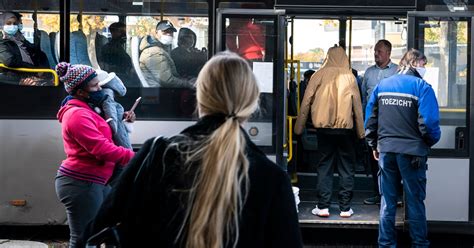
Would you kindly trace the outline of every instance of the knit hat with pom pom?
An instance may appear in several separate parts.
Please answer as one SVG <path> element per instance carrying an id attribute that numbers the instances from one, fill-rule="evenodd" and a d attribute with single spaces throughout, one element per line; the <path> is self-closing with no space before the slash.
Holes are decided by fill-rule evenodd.
<path id="1" fill-rule="evenodd" d="M 77 64 L 78 65 L 72 65 L 66 62 L 60 62 L 56 67 L 56 71 L 59 77 L 61 82 L 64 83 L 64 87 L 67 92 L 71 95 L 75 94 L 76 91 L 84 86 L 97 75 L 96 71 L 90 66 Z"/>

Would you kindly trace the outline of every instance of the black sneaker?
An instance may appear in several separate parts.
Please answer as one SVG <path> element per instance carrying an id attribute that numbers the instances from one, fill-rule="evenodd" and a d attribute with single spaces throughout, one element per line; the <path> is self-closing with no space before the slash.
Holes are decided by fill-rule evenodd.
<path id="1" fill-rule="evenodd" d="M 378 196 L 371 197 L 364 200 L 364 204 L 369 205 L 381 204 L 380 203 L 381 199 L 379 195 L 376 195 Z"/>

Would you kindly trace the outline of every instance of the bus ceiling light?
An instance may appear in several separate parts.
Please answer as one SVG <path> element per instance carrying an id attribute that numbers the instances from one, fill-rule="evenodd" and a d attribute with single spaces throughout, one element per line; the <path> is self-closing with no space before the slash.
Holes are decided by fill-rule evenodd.
<path id="1" fill-rule="evenodd" d="M 450 12 L 463 11 L 467 11 L 467 0 L 443 0 L 443 1 L 447 6 Z"/>
<path id="2" fill-rule="evenodd" d="M 466 6 L 454 6 L 453 9 L 455 11 L 466 11 L 467 10 Z"/>
<path id="3" fill-rule="evenodd" d="M 134 6 L 143 6 L 143 1 L 133 1 L 132 4 Z"/>

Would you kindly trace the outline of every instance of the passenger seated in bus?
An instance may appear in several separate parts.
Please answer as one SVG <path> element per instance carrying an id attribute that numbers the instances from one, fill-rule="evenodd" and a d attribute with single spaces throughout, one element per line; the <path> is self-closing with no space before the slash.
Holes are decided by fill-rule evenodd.
<path id="1" fill-rule="evenodd" d="M 64 205 L 66 209 L 70 233 L 70 240 L 69 247 L 82 247 L 76 243 L 87 224 L 96 214 L 102 202 L 106 197 L 110 190 L 109 182 L 116 164 L 124 166 L 129 162 L 135 153 L 129 149 L 115 145 L 113 141 L 111 128 L 100 115 L 93 110 L 96 107 L 100 107 L 106 96 L 101 87 L 95 71 L 92 67 L 84 65 L 72 65 L 62 61 L 55 67 L 68 95 L 64 100 L 57 116 L 61 124 L 64 147 L 66 158 L 59 167 L 55 182 L 56 191 L 58 198 Z M 136 115 L 132 112 L 125 112 L 125 120 L 133 122 Z"/>
<path id="2" fill-rule="evenodd" d="M 197 76 L 199 72 L 207 60 L 207 49 L 200 50 L 195 47 L 197 39 L 196 35 L 191 29 L 187 28 L 180 28 L 178 35 L 178 47 L 177 47 L 171 51 L 171 56 L 176 66 L 177 71 L 181 77 L 193 78 Z"/>
<path id="3" fill-rule="evenodd" d="M 112 136 L 115 145 L 123 147 L 132 150 L 129 134 L 131 131 L 130 122 L 123 121 L 124 113 L 124 109 L 122 105 L 115 100 L 115 96 L 125 96 L 127 89 L 120 78 L 114 73 L 108 73 L 102 70 L 97 70 L 97 76 L 99 80 L 99 85 L 107 96 L 105 100 L 101 102 L 100 113 L 112 129 Z M 117 164 L 115 167 L 114 172 L 110 181 L 111 185 L 113 186 L 116 180 L 121 173 L 123 166 Z"/>
<path id="4" fill-rule="evenodd" d="M 113 23 L 109 26 L 109 30 L 111 34 L 111 38 L 109 42 L 102 47 L 100 56 L 101 60 L 99 63 L 102 69 L 109 72 L 115 72 L 120 79 L 122 79 L 124 84 L 128 87 L 140 87 L 141 83 L 134 69 L 133 65 L 132 60 L 128 53 L 126 52 L 125 47 L 127 39 L 126 32 L 126 24 L 119 22 L 115 22 L 117 23 Z"/>
<path id="5" fill-rule="evenodd" d="M 158 247 L 302 247 L 302 243 L 296 210 L 295 199 L 287 173 L 270 160 L 250 139 L 241 126 L 257 110 L 259 95 L 259 88 L 248 62 L 229 51 L 217 55 L 207 62 L 199 74 L 197 81 L 197 95 L 199 119 L 197 123 L 171 138 L 154 138 L 147 140 L 123 174 L 118 185 L 114 187 L 110 196 L 102 206 L 98 214 L 83 235 L 85 240 L 107 227 L 117 226 L 121 247 L 147 247 L 151 244 Z"/>
<path id="6" fill-rule="evenodd" d="M 227 49 L 237 53 L 244 58 L 248 60 L 257 61 L 263 61 L 265 56 L 265 28 L 263 25 L 256 23 L 251 19 L 229 19 L 229 25 L 226 29 L 226 41 Z"/>
<path id="7" fill-rule="evenodd" d="M 171 47 L 173 40 L 174 34 L 177 30 L 169 20 L 163 20 L 158 23 L 156 27 L 156 35 L 149 35 L 142 39 L 140 46 L 141 53 L 139 58 L 140 66 L 148 84 L 152 87 L 183 88 L 189 88 L 193 87 L 193 80 L 186 79 L 179 76 L 175 64 L 170 55 Z"/>
<path id="8" fill-rule="evenodd" d="M 364 129 L 360 96 L 356 82 L 350 67 L 348 58 L 343 48 L 337 46 L 329 48 L 324 65 L 312 76 L 306 89 L 294 130 L 295 134 L 302 134 L 309 114 L 317 131 L 318 149 L 323 155 L 317 169 L 318 175 L 318 203 L 311 213 L 321 217 L 328 217 L 332 191 L 334 167 L 337 165 L 340 180 L 339 201 L 340 217 L 351 217 L 354 212 L 351 207 L 351 202 L 353 195 L 355 168 L 355 162 L 354 136 L 360 139 L 364 138 Z"/>
<path id="9" fill-rule="evenodd" d="M 2 27 L 2 38 L 0 41 L 0 62 L 6 66 L 16 68 L 49 68 L 49 63 L 46 54 L 28 41 L 25 38 L 21 32 L 23 24 L 22 25 L 21 14 L 14 12 L 5 12 L 0 15 L 0 27 Z M 47 75 L 35 73 L 20 73 L 10 70 L 2 69 L 3 78 L 7 78 L 7 81 L 17 84 L 24 85 L 52 85 L 53 83 L 52 78 Z M 9 77 L 12 80 L 8 80 Z"/>

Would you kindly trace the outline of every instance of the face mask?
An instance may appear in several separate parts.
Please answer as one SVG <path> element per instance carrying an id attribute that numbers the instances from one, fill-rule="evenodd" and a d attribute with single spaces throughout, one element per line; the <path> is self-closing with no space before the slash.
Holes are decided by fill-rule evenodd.
<path id="1" fill-rule="evenodd" d="M 18 31 L 20 31 L 20 33 L 23 29 L 23 24 L 19 24 L 18 27 Z"/>
<path id="2" fill-rule="evenodd" d="M 172 44 L 173 40 L 173 36 L 166 35 L 162 35 L 160 39 L 159 40 L 162 44 L 167 45 L 168 45 Z"/>
<path id="3" fill-rule="evenodd" d="M 15 35 L 18 31 L 18 25 L 4 25 L 3 30 L 6 34 L 11 35 Z"/>
<path id="4" fill-rule="evenodd" d="M 415 67 L 415 68 L 419 75 L 423 78 L 426 72 L 426 68 L 422 67 Z"/>
<path id="5" fill-rule="evenodd" d="M 97 91 L 89 92 L 89 97 L 87 100 L 87 101 L 95 106 L 101 106 L 102 102 L 107 99 L 108 96 L 101 90 Z"/>

